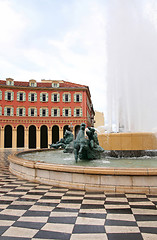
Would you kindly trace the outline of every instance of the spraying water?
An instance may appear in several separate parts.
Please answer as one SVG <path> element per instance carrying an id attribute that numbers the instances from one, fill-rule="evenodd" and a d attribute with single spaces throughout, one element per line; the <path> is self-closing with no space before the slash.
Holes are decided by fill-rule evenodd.
<path id="1" fill-rule="evenodd" d="M 144 132 L 145 131 L 157 131 L 157 53 L 157 40 L 156 21 L 153 21 L 156 15 L 153 16 L 153 12 L 149 11 L 154 8 L 154 15 L 157 11 L 157 6 L 156 1 L 146 0 L 110 0 L 108 8 L 108 23 L 107 36 L 108 64 L 107 68 L 108 70 L 107 80 L 108 84 L 108 115 L 109 131 L 113 131 L 112 127 L 114 123 L 116 127 L 115 132 L 123 131 L 127 132 L 129 131 L 133 132 L 138 131 Z"/>

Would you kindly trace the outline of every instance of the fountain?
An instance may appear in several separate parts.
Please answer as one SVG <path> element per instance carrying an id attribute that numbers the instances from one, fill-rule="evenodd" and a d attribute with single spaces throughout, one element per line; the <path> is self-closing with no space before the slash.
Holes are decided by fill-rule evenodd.
<path id="1" fill-rule="evenodd" d="M 112 158 L 104 156 L 104 158 L 96 160 L 84 161 L 80 160 L 75 162 L 80 155 L 77 149 L 77 140 L 75 148 L 76 155 L 65 153 L 61 150 L 49 149 L 43 149 L 19 153 L 9 156 L 10 166 L 10 171 L 18 176 L 29 180 L 52 185 L 59 187 L 66 187 L 76 189 L 91 191 L 99 191 L 119 193 L 141 193 L 152 194 L 157 193 L 157 157 L 148 156 L 142 157 L 143 151 L 148 150 L 147 152 L 156 155 L 157 143 L 156 132 L 157 114 L 155 110 L 157 100 L 156 87 L 156 82 L 157 70 L 156 66 L 157 58 L 157 43 L 156 25 L 152 23 L 148 10 L 148 1 L 139 1 L 111 0 L 108 4 L 108 30 L 107 34 L 108 38 L 107 44 L 108 56 L 108 72 L 107 77 L 108 81 L 108 133 L 98 135 L 100 146 L 106 150 L 111 152 L 122 151 L 131 155 L 135 152 L 141 156 L 137 158 L 120 158 Z M 114 123 L 116 129 L 114 133 L 112 127 Z M 52 157 L 48 161 L 48 155 Z"/>

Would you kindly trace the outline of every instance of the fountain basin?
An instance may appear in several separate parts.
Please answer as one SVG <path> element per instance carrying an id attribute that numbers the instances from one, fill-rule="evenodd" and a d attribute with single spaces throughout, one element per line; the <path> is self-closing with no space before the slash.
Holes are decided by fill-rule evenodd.
<path id="1" fill-rule="evenodd" d="M 130 150 L 150 150 L 157 149 L 157 137 L 155 133 L 147 132 L 134 132 L 128 133 L 124 132 L 126 133 L 109 133 L 99 134 L 98 137 L 100 146 L 104 148 L 106 150 L 120 150 L 125 151 Z"/>
<path id="2" fill-rule="evenodd" d="M 35 182 L 51 185 L 58 187 L 63 187 L 73 189 L 83 190 L 90 191 L 100 191 L 116 193 L 138 193 L 153 194 L 157 193 L 157 168 L 123 168 L 89 167 L 69 165 L 57 164 L 48 163 L 44 162 L 27 160 L 20 157 L 21 152 L 19 152 L 9 156 L 8 161 L 9 159 L 10 164 L 9 168 L 10 172 L 23 179 L 29 180 Z M 41 149 L 37 150 L 34 150 L 22 152 L 23 153 L 28 153 L 48 151 L 56 151 L 51 149 Z"/>

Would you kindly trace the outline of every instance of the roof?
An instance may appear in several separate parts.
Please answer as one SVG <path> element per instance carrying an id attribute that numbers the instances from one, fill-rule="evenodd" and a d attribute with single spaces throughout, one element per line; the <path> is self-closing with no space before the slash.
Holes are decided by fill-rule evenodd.
<path id="1" fill-rule="evenodd" d="M 74 83 L 65 81 L 58 81 L 59 83 L 59 88 L 88 88 L 88 86 Z M 52 82 L 37 82 L 37 87 L 46 88 L 52 88 L 52 85 L 53 79 Z M 27 82 L 18 81 L 14 81 L 14 86 L 21 87 L 29 87 L 29 81 Z M 4 80 L 0 80 L 0 85 L 6 85 L 6 81 Z M 53 82 L 57 82 L 56 80 Z"/>

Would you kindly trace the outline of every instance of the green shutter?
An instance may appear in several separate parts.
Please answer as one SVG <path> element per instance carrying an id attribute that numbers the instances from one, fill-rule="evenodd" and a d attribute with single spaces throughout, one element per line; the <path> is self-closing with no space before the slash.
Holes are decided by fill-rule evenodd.
<path id="1" fill-rule="evenodd" d="M 57 117 L 60 117 L 60 109 L 57 109 Z"/>
<path id="2" fill-rule="evenodd" d="M 17 108 L 16 111 L 16 116 L 19 116 L 19 108 Z"/>
<path id="3" fill-rule="evenodd" d="M 26 93 L 24 91 L 23 96 L 23 101 L 26 101 Z"/>
<path id="4" fill-rule="evenodd" d="M 26 110 L 27 109 L 23 108 L 23 116 L 27 115 L 26 114 Z"/>
<path id="5" fill-rule="evenodd" d="M 58 92 L 57 97 L 57 102 L 60 102 L 60 94 Z"/>
<path id="6" fill-rule="evenodd" d="M 42 108 L 40 108 L 40 117 L 42 117 Z"/>
<path id="7" fill-rule="evenodd" d="M 15 100 L 14 99 L 14 92 L 11 92 L 11 101 Z"/>
<path id="8" fill-rule="evenodd" d="M 7 109 L 8 108 L 4 107 L 4 116 L 7 116 Z"/>
<path id="9" fill-rule="evenodd" d="M 7 91 L 5 91 L 5 100 L 7 100 Z"/>
<path id="10" fill-rule="evenodd" d="M 46 116 L 47 118 L 49 114 L 49 110 L 47 109 L 46 109 Z"/>
<path id="11" fill-rule="evenodd" d="M 35 93 L 35 97 L 34 98 L 36 103 L 37 99 L 37 93 Z"/>
<path id="12" fill-rule="evenodd" d="M 71 109 L 69 109 L 68 114 L 69 112 L 68 116 L 71 117 Z"/>
<path id="13" fill-rule="evenodd" d="M 0 107 L 0 117 L 2 114 L 2 107 Z"/>
<path id="14" fill-rule="evenodd" d="M 54 102 L 54 94 L 52 92 L 51 97 L 51 102 Z"/>
<path id="15" fill-rule="evenodd" d="M 31 114 L 31 108 L 28 108 L 28 115 L 30 118 Z"/>
<path id="16" fill-rule="evenodd" d="M 14 108 L 12 106 L 11 111 L 11 116 L 14 116 Z"/>
<path id="17" fill-rule="evenodd" d="M 28 96 L 28 101 L 32 102 L 31 101 L 31 93 L 29 93 Z"/>
<path id="18" fill-rule="evenodd" d="M 54 117 L 54 109 L 52 107 L 51 112 L 51 116 Z"/>
<path id="19" fill-rule="evenodd" d="M 74 94 L 74 102 L 76 102 L 76 94 Z"/>
<path id="20" fill-rule="evenodd" d="M 0 100 L 2 100 L 2 91 L 0 89 Z"/>
<path id="21" fill-rule="evenodd" d="M 82 117 L 82 108 L 80 108 L 80 117 Z"/>
<path id="22" fill-rule="evenodd" d="M 37 109 L 35 109 L 34 114 L 35 112 L 35 116 L 37 116 Z"/>
<path id="23" fill-rule="evenodd" d="M 40 102 L 42 102 L 42 93 L 40 93 Z"/>
<path id="24" fill-rule="evenodd" d="M 17 101 L 19 101 L 19 95 L 20 95 L 18 91 L 17 93 Z"/>
<path id="25" fill-rule="evenodd" d="M 62 110 L 63 118 L 65 115 L 65 109 Z"/>
<path id="26" fill-rule="evenodd" d="M 48 93 L 46 93 L 46 102 L 48 102 Z"/>
<path id="27" fill-rule="evenodd" d="M 80 102 L 82 102 L 82 94 L 80 92 Z"/>
<path id="28" fill-rule="evenodd" d="M 63 102 L 65 102 L 65 94 L 63 94 Z"/>
<path id="29" fill-rule="evenodd" d="M 74 109 L 74 117 L 76 117 L 76 109 Z"/>
<path id="30" fill-rule="evenodd" d="M 68 99 L 69 101 L 67 102 L 71 102 L 71 94 L 69 92 L 68 96 L 69 94 Z"/>

